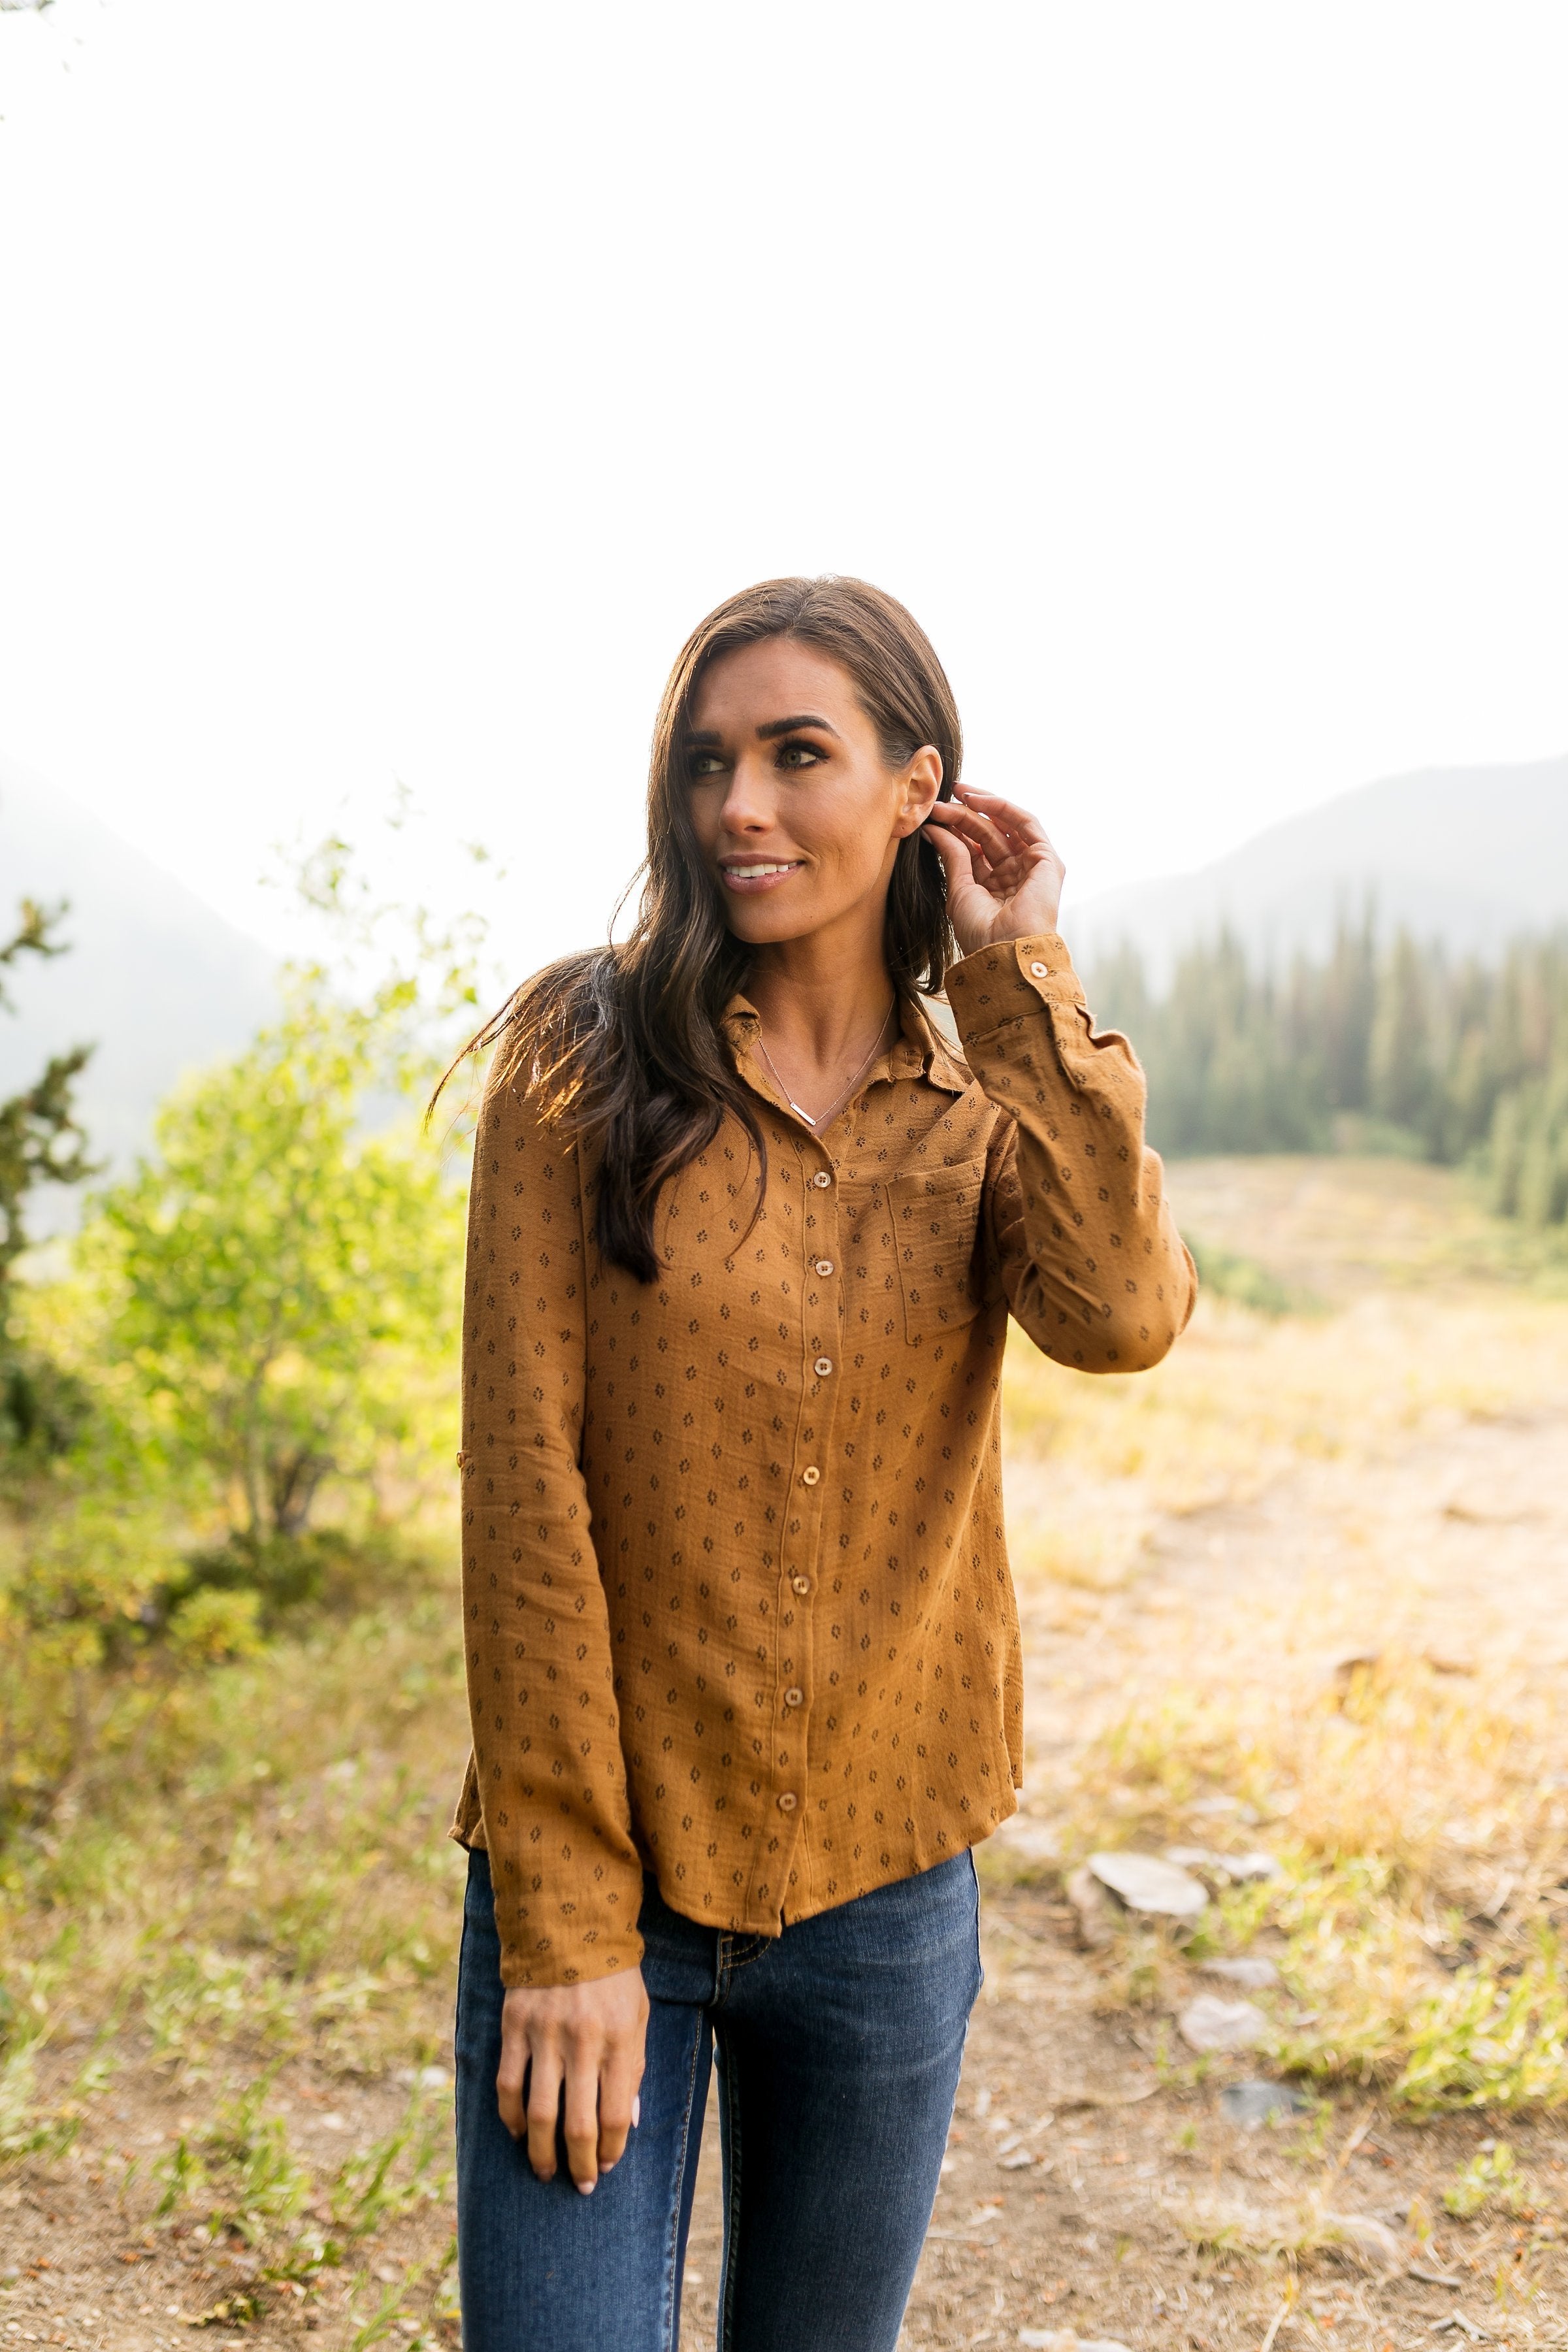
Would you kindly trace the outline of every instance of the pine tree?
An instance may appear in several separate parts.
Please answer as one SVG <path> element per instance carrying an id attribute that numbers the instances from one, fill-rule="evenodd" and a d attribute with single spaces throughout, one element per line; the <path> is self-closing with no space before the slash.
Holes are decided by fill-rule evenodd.
<path id="1" fill-rule="evenodd" d="M 0 1464 L 58 1451 L 69 1442 L 80 1414 L 75 1386 L 34 1350 L 16 1346 L 11 1331 L 10 1288 L 15 1265 L 28 1244 L 25 1213 L 31 1194 L 45 1183 L 74 1185 L 96 1171 L 75 1105 L 75 1082 L 91 1055 L 91 1046 L 79 1046 L 50 1057 L 34 1083 L 0 1103 Z M 17 929 L 0 947 L 0 974 L 12 970 L 26 953 L 47 959 L 66 951 L 53 935 L 65 911 L 23 899 Z M 0 1010 L 16 1011 L 0 979 Z"/>

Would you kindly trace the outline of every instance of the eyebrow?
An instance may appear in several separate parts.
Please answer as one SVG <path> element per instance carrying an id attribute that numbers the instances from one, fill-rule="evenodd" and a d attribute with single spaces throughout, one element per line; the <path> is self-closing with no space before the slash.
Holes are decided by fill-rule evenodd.
<path id="1" fill-rule="evenodd" d="M 800 729 L 815 729 L 837 736 L 837 732 L 825 718 L 811 714 L 799 714 L 758 726 L 756 731 L 759 740 L 771 740 Z"/>
<path id="2" fill-rule="evenodd" d="M 798 714 L 760 725 L 755 730 L 758 740 L 769 740 L 801 729 L 812 728 L 833 735 L 838 740 L 838 732 L 825 718 L 811 714 Z M 717 730 L 687 730 L 682 740 L 689 750 L 720 746 L 722 739 Z"/>

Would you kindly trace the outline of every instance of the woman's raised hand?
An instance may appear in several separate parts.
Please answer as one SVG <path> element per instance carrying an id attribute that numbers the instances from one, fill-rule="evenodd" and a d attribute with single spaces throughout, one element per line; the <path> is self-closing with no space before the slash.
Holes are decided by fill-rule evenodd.
<path id="1" fill-rule="evenodd" d="M 552 2179 L 557 2169 L 557 2136 L 564 2100 L 564 2137 L 570 2178 L 584 2195 L 619 2160 L 637 2116 L 649 2006 L 640 1969 L 569 1986 L 510 1989 L 505 1996 L 497 2093 L 500 2118 L 515 2139 L 526 2138 L 530 2163 L 540 2179 Z"/>
<path id="2" fill-rule="evenodd" d="M 1065 867 L 1038 822 L 1024 809 L 996 795 L 961 783 L 952 799 L 936 803 L 927 822 L 947 874 L 949 912 L 961 953 L 967 956 L 988 945 L 1056 930 Z"/>

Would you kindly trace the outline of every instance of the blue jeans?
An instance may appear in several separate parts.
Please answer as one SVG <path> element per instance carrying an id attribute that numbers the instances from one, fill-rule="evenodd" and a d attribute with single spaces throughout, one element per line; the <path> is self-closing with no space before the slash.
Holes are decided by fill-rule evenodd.
<path id="1" fill-rule="evenodd" d="M 718 2352 L 892 2352 L 931 2216 L 957 2085 L 968 2017 L 980 1986 L 977 1885 L 969 1853 L 785 1928 L 778 1938 L 713 1931 L 671 1912 L 647 1879 L 640 1918 L 650 2009 L 639 2123 L 618 2166 L 584 2199 L 565 2174 L 542 2183 L 500 2120 L 496 2097 L 503 1994 L 488 1858 L 471 1854 L 459 1974 L 456 2045 L 458 2252 L 465 2352 L 676 2352 L 681 2278 L 713 2047 L 717 2041 L 725 2207 Z"/>

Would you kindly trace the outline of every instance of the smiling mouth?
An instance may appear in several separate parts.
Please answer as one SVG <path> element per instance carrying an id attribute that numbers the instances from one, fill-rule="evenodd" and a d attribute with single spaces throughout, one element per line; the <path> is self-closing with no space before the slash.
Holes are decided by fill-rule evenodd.
<path id="1" fill-rule="evenodd" d="M 775 887 L 790 875 L 801 869 L 805 860 L 784 861 L 758 859 L 723 864 L 720 870 L 728 887 L 737 890 L 752 891 Z"/>

